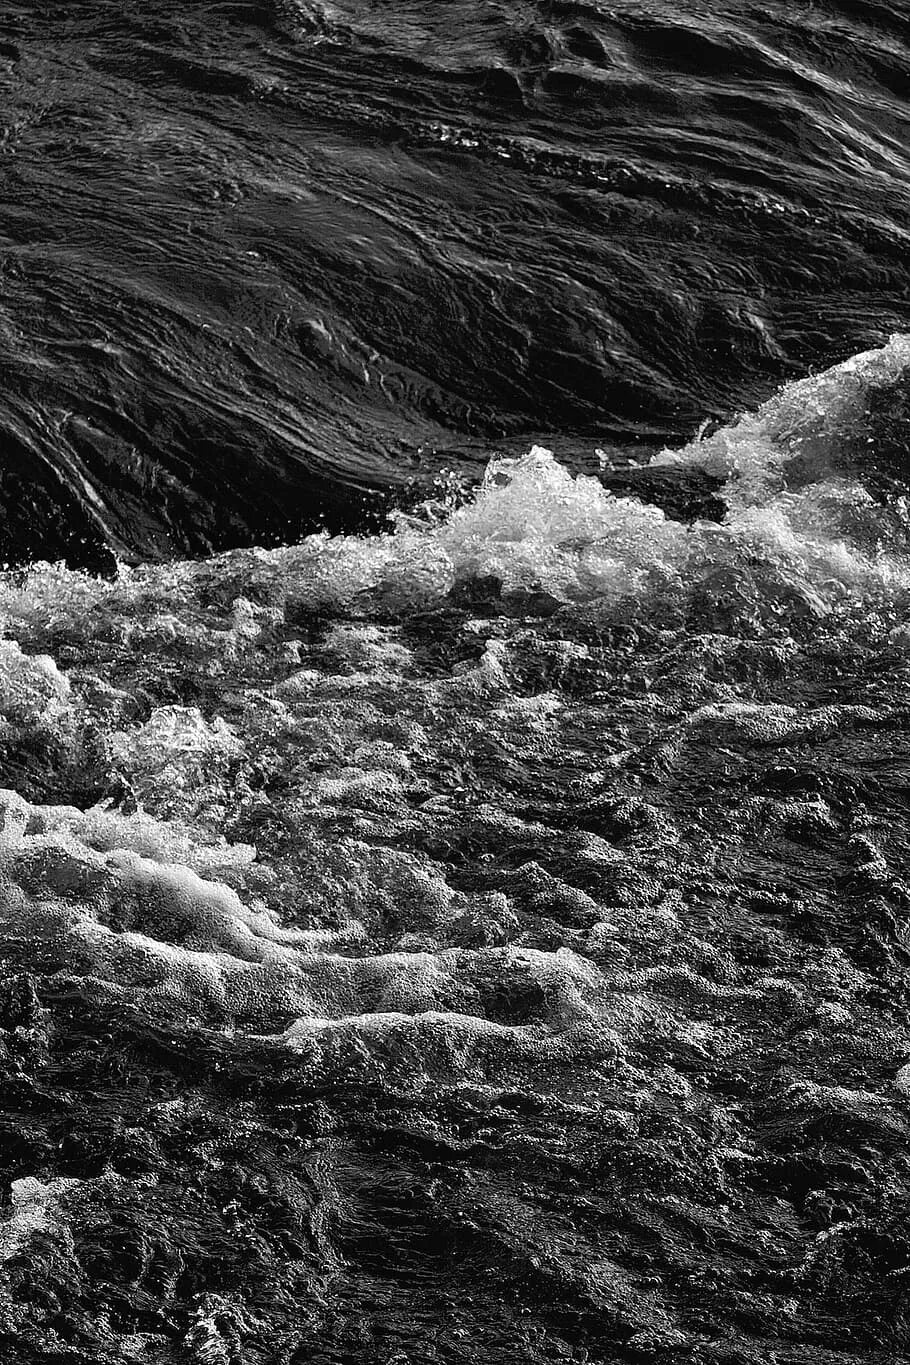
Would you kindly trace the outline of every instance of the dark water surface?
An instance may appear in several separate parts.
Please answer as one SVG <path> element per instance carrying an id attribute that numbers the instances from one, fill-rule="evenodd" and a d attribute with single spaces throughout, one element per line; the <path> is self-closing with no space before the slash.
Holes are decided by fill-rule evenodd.
<path id="1" fill-rule="evenodd" d="M 476 473 L 493 449 L 515 452 L 540 439 L 571 463 L 600 446 L 681 443 L 707 418 L 726 418 L 766 397 L 780 381 L 842 358 L 908 325 L 908 17 L 902 5 L 823 3 L 410 3 L 129 3 L 92 0 L 37 4 L 5 3 L 0 66 L 0 503 L 5 515 L 3 557 L 90 556 L 83 539 L 144 558 L 289 538 L 321 524 L 352 530 L 377 503 L 367 495 L 449 467 Z"/>
<path id="2" fill-rule="evenodd" d="M 107 4 L 0 4 L 0 509 L 0 763 L 0 1365 L 896 1365 L 910 1357 L 910 346 L 907 6 L 876 4 Z"/>

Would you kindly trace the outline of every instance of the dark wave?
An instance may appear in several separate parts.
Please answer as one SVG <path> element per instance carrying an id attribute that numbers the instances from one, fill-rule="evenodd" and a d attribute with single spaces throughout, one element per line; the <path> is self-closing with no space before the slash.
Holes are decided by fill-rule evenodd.
<path id="1" fill-rule="evenodd" d="M 99 563 L 107 552 L 155 559 L 245 543 L 288 541 L 321 524 L 339 530 L 380 524 L 384 508 L 447 468 L 471 478 L 495 449 L 513 452 L 535 441 L 590 453 L 596 444 L 646 449 L 687 439 L 704 418 L 723 419 L 765 397 L 783 380 L 850 354 L 908 325 L 908 115 L 900 79 L 910 52 L 906 17 L 888 5 L 730 7 L 712 18 L 667 5 L 557 3 L 360 5 L 158 3 L 142 7 L 97 2 L 8 6 L 0 68 L 3 207 L 0 211 L 0 492 L 5 560 L 47 556 Z"/>

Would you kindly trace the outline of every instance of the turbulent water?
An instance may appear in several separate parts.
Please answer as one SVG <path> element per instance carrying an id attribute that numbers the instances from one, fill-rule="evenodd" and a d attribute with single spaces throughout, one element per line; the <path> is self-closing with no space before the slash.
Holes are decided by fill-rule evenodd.
<path id="1" fill-rule="evenodd" d="M 910 351 L 907 20 L 898 4 L 437 3 L 28 4 L 6 4 L 0 44 L 0 501 L 4 516 L 0 586 L 0 1360 L 51 1365 L 896 1365 L 910 1350 Z"/>
<path id="2" fill-rule="evenodd" d="M 695 1361 L 726 1363 L 897 1361 L 908 1339 L 910 1071 L 907 793 L 910 782 L 910 530 L 903 502 L 875 498 L 855 476 L 873 454 L 892 455 L 908 403 L 910 338 L 789 388 L 754 414 L 661 460 L 659 468 L 710 472 L 728 509 L 723 521 L 682 522 L 562 468 L 545 449 L 492 464 L 474 499 L 408 517 L 386 536 L 309 537 L 293 547 L 127 570 L 112 581 L 45 564 L 5 576 L 0 586 L 2 751 L 3 1165 L 9 1208 L 0 1230 L 0 1334 L 4 1359 L 114 1362 Z"/>

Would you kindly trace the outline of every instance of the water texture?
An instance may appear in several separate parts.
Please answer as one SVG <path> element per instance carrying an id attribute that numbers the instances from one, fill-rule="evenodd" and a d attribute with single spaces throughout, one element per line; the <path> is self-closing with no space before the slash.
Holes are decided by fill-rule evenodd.
<path id="1" fill-rule="evenodd" d="M 725 420 L 767 398 L 779 382 L 831 364 L 908 326 L 908 18 L 900 5 L 857 3 L 476 3 L 214 3 L 75 0 L 61 4 L 6 3 L 0 64 L 0 454 L 5 560 L 66 554 L 72 562 L 106 563 L 105 548 L 146 559 L 260 542 L 283 543 L 320 526 L 356 530 L 446 468 L 476 478 L 492 451 L 516 455 L 538 442 L 579 468 L 597 445 L 629 451 L 685 443 L 705 419 Z"/>
<path id="2" fill-rule="evenodd" d="M 888 4 L 122 4 L 6 4 L 0 41 L 0 508 L 0 1364 L 108 1365 L 897 1365 L 910 1352 L 910 503 L 910 324 L 907 289 L 907 17 Z"/>
<path id="3" fill-rule="evenodd" d="M 0 1226 L 0 1354 L 17 1360 L 127 1362 L 627 1362 L 896 1362 L 906 1351 L 910 1105 L 906 887 L 910 629 L 906 513 L 856 480 L 856 465 L 893 440 L 893 414 L 910 382 L 910 339 L 888 345 L 784 391 L 753 414 L 663 459 L 662 467 L 714 471 L 727 516 L 687 524 L 563 469 L 545 449 L 492 465 L 478 494 L 458 507 L 406 517 L 386 536 L 309 537 L 294 546 L 123 570 L 110 580 L 40 563 L 0 580 L 0 829 L 4 1218 Z"/>

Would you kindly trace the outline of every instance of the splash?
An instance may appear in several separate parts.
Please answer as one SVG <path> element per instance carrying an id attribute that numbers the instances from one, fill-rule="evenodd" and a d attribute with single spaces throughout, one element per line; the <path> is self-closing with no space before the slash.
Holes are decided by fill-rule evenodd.
<path id="1" fill-rule="evenodd" d="M 0 616 L 14 640 L 31 626 L 69 638 L 100 639 L 105 633 L 122 648 L 168 651 L 181 645 L 223 660 L 255 652 L 294 609 L 381 617 L 436 606 L 460 588 L 484 582 L 506 598 L 546 593 L 557 604 L 659 603 L 691 601 L 720 576 L 769 601 L 771 613 L 779 612 L 781 591 L 803 598 L 805 611 L 824 610 L 847 597 L 899 594 L 908 588 L 907 524 L 903 502 L 896 494 L 886 506 L 868 487 L 875 470 L 876 432 L 869 415 L 870 397 L 906 382 L 910 339 L 896 335 L 887 346 L 855 357 L 823 374 L 789 385 L 754 414 L 684 448 L 655 457 L 653 467 L 679 473 L 703 470 L 722 480 L 720 495 L 729 509 L 723 523 L 682 524 L 640 500 L 610 494 L 595 477 L 573 476 L 551 452 L 536 446 L 522 458 L 493 458 L 471 501 L 455 510 L 400 514 L 394 532 L 370 537 L 315 535 L 282 550 L 240 550 L 205 561 L 121 571 L 116 582 L 107 583 L 45 564 L 4 578 L 0 591 Z M 233 606 L 215 634 L 202 603 L 215 597 Z"/>
<path id="2" fill-rule="evenodd" d="M 810 542 L 778 506 L 733 512 L 729 527 L 681 526 L 650 507 L 612 497 L 593 479 L 575 478 L 537 448 L 523 460 L 493 464 L 474 502 L 429 527 L 410 521 L 380 543 L 314 541 L 285 551 L 234 555 L 214 563 L 126 573 L 110 584 L 39 567 L 6 595 L 7 610 L 33 648 L 64 637 L 81 662 L 64 675 L 49 656 L 4 643 L 5 761 L 21 790 L 3 793 L 0 865 L 7 889 L 3 914 L 7 937 L 25 935 L 28 962 L 56 961 L 177 1020 L 289 1043 L 349 1048 L 352 1039 L 403 1038 L 411 1016 L 425 1021 L 415 1039 L 449 1038 L 463 1066 L 485 1038 L 494 1057 L 520 1046 L 537 1052 L 597 1026 L 618 1044 L 598 970 L 563 945 L 536 956 L 509 945 L 517 922 L 509 897 L 488 886 L 473 894 L 452 884 L 452 860 L 459 836 L 475 847 L 553 848 L 550 820 L 511 812 L 510 784 L 520 791 L 550 764 L 574 781 L 598 813 L 582 836 L 558 835 L 569 877 L 558 876 L 554 893 L 565 901 L 614 878 L 623 861 L 604 832 L 642 821 L 667 848 L 678 838 L 650 808 L 599 806 L 603 767 L 621 771 L 631 751 L 589 752 L 578 744 L 616 680 L 616 661 L 572 634 L 588 617 L 632 600 L 672 639 L 668 603 L 698 594 L 712 630 L 685 690 L 702 703 L 680 713 L 679 745 L 706 731 L 784 747 L 876 721 L 875 710 L 752 699 L 753 676 L 730 652 L 754 635 L 751 608 L 774 609 L 788 630 L 825 620 L 835 570 L 840 597 L 899 580 L 900 574 L 817 529 Z M 475 620 L 462 610 L 440 649 L 433 636 L 448 591 L 496 577 L 502 611 Z M 298 625 L 305 607 L 349 611 L 372 596 L 378 618 L 322 625 L 307 646 Z M 724 633 L 704 599 L 719 570 L 747 564 L 733 588 L 723 579 Z M 533 589 L 565 604 L 557 615 L 516 614 L 510 600 Z M 796 674 L 793 642 L 785 637 L 762 671 Z M 528 993 L 539 1001 L 529 1020 L 492 1003 Z M 401 604 L 429 613 L 427 634 L 408 629 Z M 739 685 L 715 690 L 709 679 L 726 668 Z M 64 618 L 59 604 L 69 595 L 84 609 Z M 791 596 L 772 597 L 786 566 Z M 686 458 L 713 458 L 698 444 Z M 765 597 L 745 593 L 759 578 Z"/>
<path id="3" fill-rule="evenodd" d="M 669 1267 L 722 1260 L 730 1292 L 715 1311 L 734 1341 L 748 1311 L 753 1337 L 828 1319 L 850 1284 L 864 1285 L 849 1311 L 871 1341 L 894 1294 L 904 1221 L 887 1222 L 858 1176 L 847 1193 L 878 1240 L 825 1232 L 795 1207 L 813 1170 L 851 1172 L 874 1143 L 898 1183 L 910 1044 L 903 999 L 906 840 L 891 807 L 892 777 L 905 784 L 904 731 L 910 684 L 905 622 L 908 565 L 897 517 L 863 482 L 874 394 L 903 380 L 909 347 L 898 337 L 887 348 L 786 390 L 757 414 L 657 461 L 660 470 L 707 469 L 724 482 L 725 522 L 684 524 L 563 468 L 547 450 L 492 463 L 470 502 L 400 518 L 394 532 L 374 538 L 313 536 L 297 545 L 123 571 L 111 582 L 42 564 L 0 580 L 0 946 L 0 1051 L 31 1115 L 0 1251 L 13 1278 L 20 1254 L 40 1255 L 63 1284 L 82 1237 L 97 1264 L 98 1208 L 120 1208 L 129 1227 L 155 1215 L 234 1262 L 233 1210 L 254 1199 L 229 1163 L 269 1150 L 291 1229 L 309 1198 L 318 1210 L 296 1262 L 313 1316 L 385 1210 L 375 1163 L 415 1161 L 407 1191 L 432 1189 L 425 1206 L 474 1238 L 464 1263 L 488 1265 L 527 1303 L 529 1273 L 584 1341 L 610 1323 L 611 1345 L 651 1351 L 702 1340 Z M 260 1332 L 251 1302 L 215 1275 L 180 1330 L 203 1353 Z M 210 1205 L 170 1192 L 159 1172 L 197 1159 L 200 1125 L 213 1152 L 219 1123 L 243 1156 L 218 1155 Z M 125 1124 L 94 1147 L 65 1147 L 75 1088 Z M 768 1320 L 755 1318 L 756 1226 L 773 1245 Z M 327 1135 L 348 1123 L 370 1150 L 353 1155 Z M 43 1308 L 21 1308 L 0 1282 L 0 1309 L 43 1324 Z M 641 1278 L 644 1219 L 659 1292 Z M 146 1078 L 173 1067 L 173 1094 L 150 1090 Z M 134 1273 L 155 1285 L 155 1254 L 142 1250 Z M 573 1181 L 589 1204 L 555 1215 Z M 292 1185 L 288 1153 L 311 1164 Z M 290 1274 L 282 1249 L 264 1277 Z M 519 1197 L 514 1171 L 534 1169 Z M 436 1242 L 420 1233 L 406 1254 Z"/>

